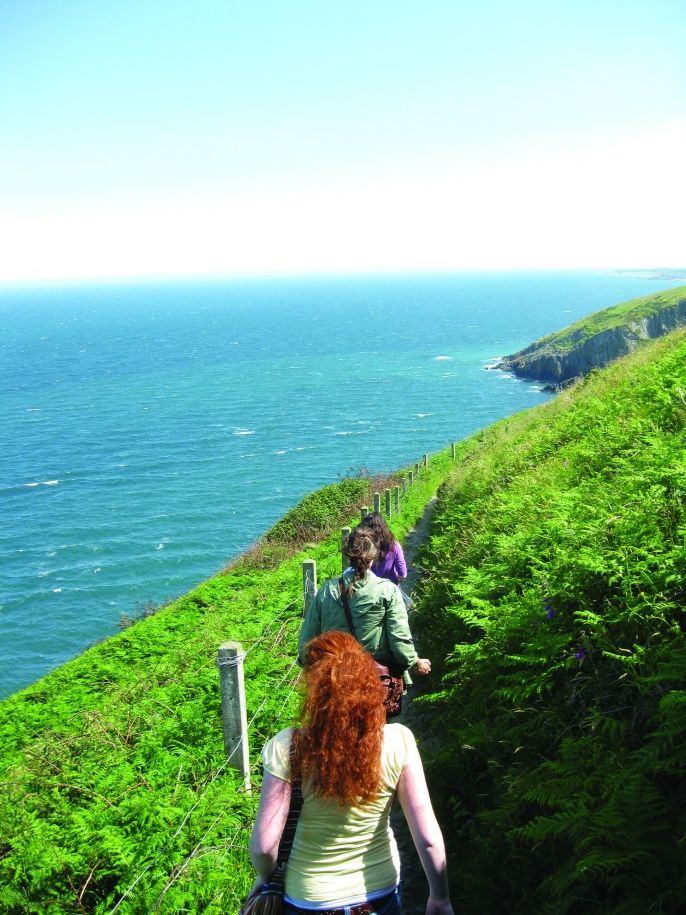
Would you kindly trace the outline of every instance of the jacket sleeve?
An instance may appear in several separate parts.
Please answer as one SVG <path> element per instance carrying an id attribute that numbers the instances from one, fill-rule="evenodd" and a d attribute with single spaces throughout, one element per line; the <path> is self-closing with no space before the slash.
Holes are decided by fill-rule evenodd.
<path id="1" fill-rule="evenodd" d="M 322 624 L 321 620 L 322 612 L 322 588 L 320 588 L 313 599 L 301 628 L 299 639 L 298 654 L 297 661 L 302 666 L 304 659 L 304 646 L 311 640 L 321 634 L 322 630 Z"/>
<path id="2" fill-rule="evenodd" d="M 407 568 L 403 550 L 401 544 L 396 541 L 395 546 L 395 556 L 394 565 L 396 574 L 400 578 L 405 578 L 407 575 Z"/>
<path id="3" fill-rule="evenodd" d="M 386 628 L 389 647 L 395 663 L 404 671 L 412 667 L 418 658 L 409 626 L 407 611 L 399 588 L 393 585 L 386 612 Z"/>

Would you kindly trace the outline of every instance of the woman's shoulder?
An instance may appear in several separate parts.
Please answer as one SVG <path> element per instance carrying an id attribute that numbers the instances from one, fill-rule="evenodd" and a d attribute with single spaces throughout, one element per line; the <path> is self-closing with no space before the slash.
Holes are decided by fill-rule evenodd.
<path id="1" fill-rule="evenodd" d="M 398 722 L 386 723 L 384 730 L 384 741 L 388 744 L 395 747 L 411 747 L 416 745 L 416 741 L 413 732 L 406 726 Z"/>
<path id="2" fill-rule="evenodd" d="M 367 573 L 366 580 L 368 586 L 390 593 L 396 588 L 396 585 L 388 579 L 379 575 L 370 569 Z"/>
<path id="3" fill-rule="evenodd" d="M 332 578 L 325 579 L 320 586 L 318 592 L 320 596 L 333 597 L 337 597 L 340 592 L 340 588 L 339 583 L 340 577 L 330 577 Z M 351 576 L 346 576 L 344 572 L 343 577 L 345 580 Z"/>
<path id="4" fill-rule="evenodd" d="M 347 583 L 354 574 L 354 570 L 347 568 L 338 576 L 336 576 L 325 579 L 320 588 L 328 589 L 332 589 L 338 592 L 339 590 L 339 584 L 341 577 Z"/>
<path id="5" fill-rule="evenodd" d="M 404 725 L 393 722 L 385 725 L 384 736 L 384 747 L 383 752 L 384 766 L 387 772 L 394 773 L 393 780 L 399 778 L 402 771 L 414 757 L 417 753 L 416 742 L 412 731 Z"/>
<path id="6" fill-rule="evenodd" d="M 294 731 L 293 726 L 283 729 L 273 736 L 265 743 L 263 751 L 263 756 L 268 752 L 281 756 L 285 753 L 287 756 L 290 752 L 290 747 Z"/>
<path id="7" fill-rule="evenodd" d="M 290 780 L 290 749 L 294 728 L 290 727 L 280 731 L 266 742 L 262 751 L 262 760 L 265 770 L 276 776 L 285 780 Z"/>
<path id="8" fill-rule="evenodd" d="M 375 576 L 376 580 L 374 585 L 378 593 L 380 593 L 385 599 L 402 603 L 402 599 L 398 585 L 389 579 Z"/>

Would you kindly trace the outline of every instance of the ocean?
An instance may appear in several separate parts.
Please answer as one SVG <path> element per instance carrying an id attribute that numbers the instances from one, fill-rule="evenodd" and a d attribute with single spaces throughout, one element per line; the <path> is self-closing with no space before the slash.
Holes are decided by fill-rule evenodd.
<path id="1" fill-rule="evenodd" d="M 600 308 L 680 284 L 609 272 L 469 274 L 462 275 L 70 284 L 0 288 L 0 389 L 2 400 L 0 587 L 0 699 L 29 684 L 96 641 L 116 632 L 122 614 L 132 614 L 145 603 L 166 603 L 211 576 L 254 541 L 306 493 L 349 474 L 396 469 L 519 410 L 549 399 L 538 385 L 483 368 L 497 359 Z"/>

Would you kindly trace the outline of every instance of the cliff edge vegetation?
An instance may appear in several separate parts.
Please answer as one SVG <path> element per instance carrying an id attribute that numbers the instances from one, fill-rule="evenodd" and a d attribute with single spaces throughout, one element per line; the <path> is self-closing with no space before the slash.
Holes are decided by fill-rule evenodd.
<path id="1" fill-rule="evenodd" d="M 592 374 L 545 405 L 496 424 L 482 434 L 481 448 L 466 455 L 439 492 L 430 541 L 419 558 L 427 571 L 416 599 L 423 650 L 436 661 L 434 692 L 421 698 L 429 718 L 423 745 L 433 791 L 449 841 L 455 910 L 467 915 L 526 913 L 538 915 L 677 915 L 686 911 L 686 611 L 686 331 L 679 330 Z"/>
<path id="2" fill-rule="evenodd" d="M 686 324 L 686 285 L 674 289 L 635 299 L 601 310 L 559 331 L 541 338 L 517 353 L 504 357 L 495 368 L 508 370 L 520 377 L 541 381 L 560 387 L 634 350 L 641 341 L 658 337 Z"/>
<path id="3" fill-rule="evenodd" d="M 303 559 L 315 559 L 319 580 L 341 572 L 341 526 L 355 524 L 361 504 L 372 505 L 373 494 L 398 481 L 392 477 L 371 477 L 363 472 L 309 494 L 257 543 L 222 572 L 151 616 L 126 621 L 127 628 L 0 703 L 0 912 L 12 915 L 55 913 L 235 913 L 255 877 L 246 849 L 257 806 L 257 793 L 246 793 L 240 775 L 227 764 L 223 742 L 217 652 L 221 641 L 234 640 L 243 645 L 250 749 L 256 782 L 260 749 L 267 738 L 290 723 L 298 702 L 296 648 L 303 607 Z M 399 539 L 416 523 L 453 463 L 450 450 L 433 456 L 407 489 L 391 524 Z"/>

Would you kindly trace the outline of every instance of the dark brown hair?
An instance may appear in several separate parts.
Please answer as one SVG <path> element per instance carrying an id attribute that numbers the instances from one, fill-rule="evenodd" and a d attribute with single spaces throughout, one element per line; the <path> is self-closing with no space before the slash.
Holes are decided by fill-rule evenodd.
<path id="1" fill-rule="evenodd" d="M 369 531 L 374 539 L 379 551 L 379 560 L 383 560 L 392 549 L 395 542 L 395 538 L 382 514 L 377 512 L 373 512 L 366 515 L 360 522 L 358 527 Z"/>
<path id="2" fill-rule="evenodd" d="M 353 582 L 364 578 L 367 572 L 378 555 L 378 547 L 374 538 L 370 531 L 362 528 L 358 525 L 347 537 L 345 545 L 345 552 L 350 564 L 354 570 L 354 577 L 348 589 L 350 595 Z"/>

